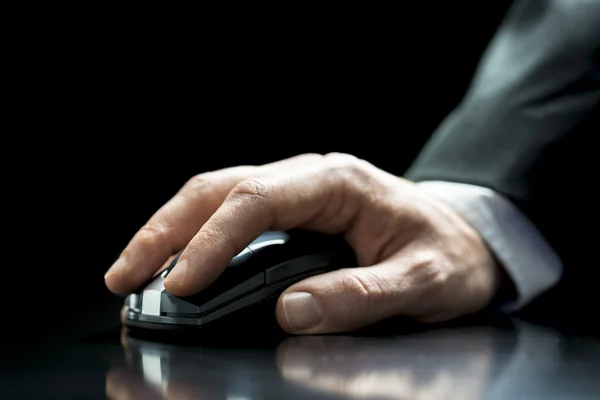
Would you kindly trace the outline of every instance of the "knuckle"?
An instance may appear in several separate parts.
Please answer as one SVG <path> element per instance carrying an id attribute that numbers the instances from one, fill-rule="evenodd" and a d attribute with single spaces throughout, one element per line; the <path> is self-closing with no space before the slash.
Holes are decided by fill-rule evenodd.
<path id="1" fill-rule="evenodd" d="M 142 246 L 146 247 L 155 246 L 161 244 L 164 240 L 167 234 L 167 230 L 162 226 L 158 224 L 154 223 L 147 223 L 141 227 L 137 234 L 137 243 Z"/>
<path id="2" fill-rule="evenodd" d="M 443 285 L 447 278 L 446 269 L 442 260 L 435 252 L 427 251 L 417 255 L 411 270 L 413 277 L 414 283 L 418 285 L 426 285 L 431 288 L 434 289 Z"/>
<path id="3" fill-rule="evenodd" d="M 343 201 L 342 209 L 348 209 L 352 214 L 358 212 L 358 207 L 367 199 L 371 196 L 373 185 L 373 178 L 367 162 L 349 154 L 343 153 L 329 153 L 324 156 L 327 161 L 326 165 L 326 169 L 333 179 L 334 185 L 338 188 L 336 192 L 341 194 Z"/>
<path id="4" fill-rule="evenodd" d="M 183 193 L 193 193 L 191 194 L 205 193 L 211 191 L 213 187 L 213 184 L 210 178 L 210 173 L 203 173 L 194 176 L 187 181 L 183 188 Z"/>
<path id="5" fill-rule="evenodd" d="M 420 317 L 437 314 L 440 308 L 445 308 L 444 303 L 448 301 L 449 291 L 448 281 L 450 278 L 447 267 L 439 257 L 430 254 L 422 255 L 421 259 L 414 262 L 407 277 L 410 282 L 410 288 L 406 301 L 410 310 L 412 315 Z M 455 293 L 451 296 L 463 296 L 463 293 Z"/>
<path id="6" fill-rule="evenodd" d="M 327 153 L 324 157 L 327 161 L 327 166 L 330 171 L 336 174 L 347 182 L 355 184 L 360 187 L 364 187 L 365 184 L 371 181 L 371 175 L 368 162 L 353 155 L 342 153 Z"/>
<path id="7" fill-rule="evenodd" d="M 255 201 L 258 200 L 263 200 L 269 198 L 269 189 L 267 184 L 263 180 L 256 178 L 251 178 L 241 182 L 235 186 L 231 193 L 234 196 L 247 197 Z"/>
<path id="8" fill-rule="evenodd" d="M 193 206 L 199 201 L 201 200 L 207 210 L 215 209 L 224 196 L 223 192 L 219 188 L 220 182 L 217 171 L 212 171 L 199 174 L 192 177 L 188 180 L 178 192 L 174 198 L 181 204 L 187 204 Z"/>
<path id="9" fill-rule="evenodd" d="M 345 294 L 356 302 L 355 306 L 362 312 L 368 312 L 374 308 L 379 300 L 384 297 L 387 290 L 385 286 L 385 283 L 371 273 L 364 270 L 359 270 L 349 269 L 346 274 L 343 274 L 341 283 Z"/>
<path id="10" fill-rule="evenodd" d="M 353 155 L 345 153 L 337 152 L 332 152 L 325 154 L 324 158 L 332 165 L 343 166 L 351 166 L 359 164 L 360 160 L 359 158 Z"/>
<path id="11" fill-rule="evenodd" d="M 293 159 L 301 161 L 315 161 L 319 160 L 323 158 L 323 155 L 322 155 L 318 153 L 304 153 L 292 157 L 291 159 Z"/>

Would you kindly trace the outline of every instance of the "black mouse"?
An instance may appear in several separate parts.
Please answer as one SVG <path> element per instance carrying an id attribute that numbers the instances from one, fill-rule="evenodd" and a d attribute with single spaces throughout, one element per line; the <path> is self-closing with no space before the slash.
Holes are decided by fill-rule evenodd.
<path id="1" fill-rule="evenodd" d="M 317 233 L 308 231 L 269 231 L 262 234 L 234 258 L 222 274 L 207 288 L 192 296 L 178 297 L 169 294 L 164 287 L 164 280 L 177 261 L 176 257 L 168 268 L 127 298 L 126 303 L 127 308 L 125 322 L 128 327 L 147 330 L 177 330 L 204 327 L 216 321 L 221 321 L 240 311 L 278 298 L 287 287 L 310 276 L 342 268 L 351 268 L 357 266 L 356 256 L 342 236 Z"/>

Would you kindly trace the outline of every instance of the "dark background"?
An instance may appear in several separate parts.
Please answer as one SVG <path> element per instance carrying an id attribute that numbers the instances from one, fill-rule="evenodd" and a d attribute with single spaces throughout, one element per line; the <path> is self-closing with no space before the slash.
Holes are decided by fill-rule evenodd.
<path id="1" fill-rule="evenodd" d="M 90 324 L 112 312 L 117 322 L 118 300 L 104 288 L 103 275 L 137 229 L 194 174 L 239 164 L 260 164 L 306 152 L 349 152 L 400 175 L 441 120 L 460 101 L 481 54 L 511 2 L 493 2 L 454 2 L 450 5 L 425 4 L 408 9 L 320 13 L 313 9 L 310 19 L 283 18 L 249 21 L 238 15 L 236 21 L 223 19 L 206 29 L 206 16 L 196 24 L 167 28 L 154 21 L 135 21 L 147 27 L 130 28 L 126 19 L 112 25 L 79 23 L 83 31 L 56 26 L 51 36 L 38 35 L 27 50 L 35 62 L 22 66 L 30 72 L 18 99 L 31 110 L 22 121 L 22 131 L 34 130 L 37 135 L 25 135 L 21 162 L 28 166 L 25 179 L 20 174 L 11 200 L 24 207 L 23 220 L 12 234 L 20 246 L 8 269 L 7 320 L 20 338 L 41 339 L 74 324 Z M 26 168 L 17 162 L 12 168 Z M 5 147 L 7 157 L 12 147 Z"/>

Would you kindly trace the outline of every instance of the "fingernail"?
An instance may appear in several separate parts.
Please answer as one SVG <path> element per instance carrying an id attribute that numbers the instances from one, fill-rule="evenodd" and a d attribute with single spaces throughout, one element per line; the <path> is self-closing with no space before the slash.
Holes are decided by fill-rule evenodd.
<path id="1" fill-rule="evenodd" d="M 302 331 L 307 330 L 316 326 L 321 322 L 322 316 L 322 312 L 318 303 L 312 294 L 305 292 L 298 292 L 284 295 L 283 302 L 283 309 L 286 320 L 292 331 Z"/>
<path id="2" fill-rule="evenodd" d="M 127 262 L 126 258 L 123 254 L 109 269 L 105 274 L 105 278 L 113 274 L 120 274 L 124 272 L 127 266 Z"/>
<path id="3" fill-rule="evenodd" d="M 179 259 L 177 263 L 169 273 L 166 278 L 166 282 L 184 281 L 186 278 L 188 263 L 187 259 Z"/>

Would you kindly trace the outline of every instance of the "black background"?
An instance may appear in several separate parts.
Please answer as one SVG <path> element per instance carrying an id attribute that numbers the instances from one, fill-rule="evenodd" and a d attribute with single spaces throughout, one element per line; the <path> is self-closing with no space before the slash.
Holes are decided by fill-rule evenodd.
<path id="1" fill-rule="evenodd" d="M 406 9 L 345 13 L 323 13 L 312 9 L 312 19 L 281 18 L 250 21 L 238 15 L 244 24 L 223 20 L 206 28 L 207 15 L 194 26 L 182 24 L 172 31 L 156 21 L 146 21 L 146 28 L 128 28 L 127 19 L 115 26 L 98 24 L 81 36 L 79 30 L 55 28 L 51 36 L 38 35 L 27 50 L 34 61 L 23 66 L 28 73 L 15 103 L 26 108 L 17 139 L 22 139 L 19 162 L 11 163 L 4 174 L 17 182 L 8 197 L 25 211 L 5 217 L 18 219 L 18 228 L 11 232 L 15 247 L 8 269 L 6 310 L 12 331 L 24 338 L 42 338 L 71 324 L 92 323 L 100 312 L 118 314 L 115 297 L 106 290 L 102 276 L 138 228 L 194 174 L 239 164 L 260 164 L 306 152 L 348 152 L 368 160 L 384 169 L 401 175 L 444 116 L 460 101 L 480 56 L 510 3 L 505 1 L 421 5 Z M 17 149 L 5 146 L 7 158 Z"/>

